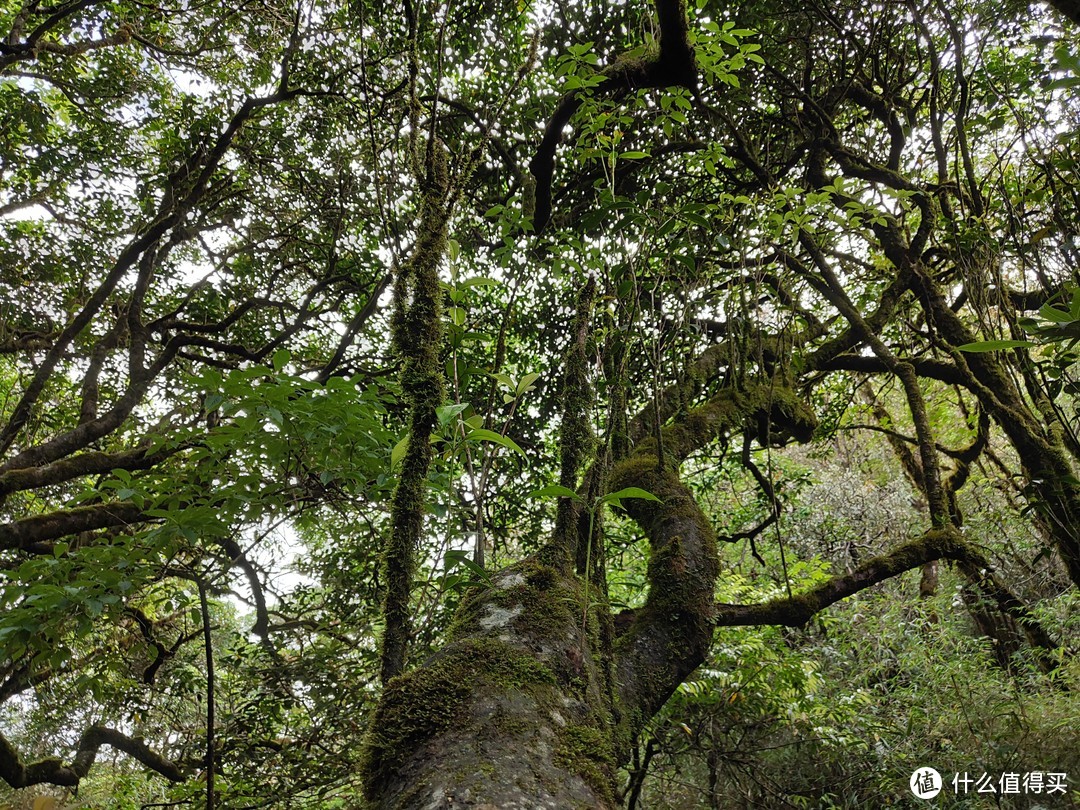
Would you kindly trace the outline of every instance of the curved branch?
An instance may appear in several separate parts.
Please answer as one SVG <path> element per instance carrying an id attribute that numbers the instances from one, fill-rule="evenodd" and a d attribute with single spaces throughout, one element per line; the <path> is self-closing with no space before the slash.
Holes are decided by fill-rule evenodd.
<path id="1" fill-rule="evenodd" d="M 941 559 L 955 560 L 966 578 L 974 585 L 1005 614 L 1013 618 L 1023 630 L 1043 671 L 1049 672 L 1056 666 L 1053 653 L 1059 646 L 1023 602 L 998 580 L 988 559 L 966 541 L 953 526 L 929 531 L 889 552 L 869 559 L 849 574 L 838 576 L 801 594 L 757 604 L 715 604 L 715 627 L 772 625 L 801 627 L 820 611 L 841 600 L 907 571 Z"/>
<path id="2" fill-rule="evenodd" d="M 832 604 L 897 575 L 938 559 L 968 560 L 974 558 L 982 559 L 963 540 L 959 532 L 951 528 L 931 531 L 885 554 L 869 559 L 849 574 L 838 576 L 806 592 L 790 597 L 754 605 L 720 604 L 715 605 L 715 625 L 719 627 L 739 626 L 774 625 L 797 627 L 805 625 L 814 615 Z"/>
<path id="3" fill-rule="evenodd" d="M 655 0 L 660 36 L 659 54 L 649 59 L 621 56 L 600 72 L 605 81 L 596 88 L 599 93 L 617 101 L 637 89 L 679 86 L 697 90 L 697 64 L 689 42 L 685 6 L 683 0 Z M 564 129 L 582 103 L 581 93 L 575 90 L 562 97 L 547 125 L 542 139 L 529 166 L 530 171 L 536 180 L 534 218 L 534 231 L 540 233 L 550 220 L 552 206 L 552 185 L 556 149 L 561 142 Z"/>
<path id="4" fill-rule="evenodd" d="M 656 450 L 656 439 L 641 440 L 634 453 L 611 469 L 610 488 L 641 487 L 661 500 L 627 499 L 623 507 L 650 540 L 650 559 L 648 570 L 649 593 L 644 606 L 633 613 L 629 628 L 617 639 L 614 651 L 624 723 L 630 736 L 639 731 L 643 722 L 656 713 L 679 684 L 704 660 L 712 639 L 714 590 L 719 571 L 716 535 L 689 488 L 680 479 L 676 466 L 688 455 L 723 434 L 749 426 L 756 428 L 761 417 L 782 422 L 774 433 L 790 431 L 803 440 L 809 439 L 817 420 L 791 390 L 761 384 L 744 390 L 726 389 L 703 406 L 690 411 L 659 432 L 667 464 L 661 465 Z"/>
<path id="5" fill-rule="evenodd" d="M 127 754 L 148 768 L 174 782 L 184 781 L 185 777 L 177 764 L 155 752 L 140 738 L 132 738 L 114 729 L 96 724 L 88 728 L 80 738 L 76 754 L 70 765 L 65 765 L 59 758 L 45 758 L 26 765 L 8 740 L 0 733 L 0 777 L 13 788 L 17 789 L 39 784 L 49 784 L 67 787 L 76 787 L 92 766 L 102 745 L 108 745 Z"/>
<path id="6" fill-rule="evenodd" d="M 628 739 L 638 732 L 644 722 L 658 711 L 682 681 L 705 660 L 712 638 L 713 596 L 719 568 L 716 540 L 712 527 L 691 493 L 673 469 L 657 469 L 657 456 L 637 453 L 612 469 L 612 489 L 638 485 L 662 499 L 660 503 L 639 499 L 624 501 L 625 509 L 650 539 L 650 559 L 648 569 L 649 593 L 644 607 L 634 612 L 630 627 L 616 641 L 614 650 L 620 703 Z"/>
<path id="7" fill-rule="evenodd" d="M 0 525 L 0 550 L 16 549 L 35 552 L 40 551 L 42 545 L 72 534 L 141 522 L 148 520 L 142 509 L 131 503 L 110 503 L 101 505 L 80 507 L 30 517 Z"/>

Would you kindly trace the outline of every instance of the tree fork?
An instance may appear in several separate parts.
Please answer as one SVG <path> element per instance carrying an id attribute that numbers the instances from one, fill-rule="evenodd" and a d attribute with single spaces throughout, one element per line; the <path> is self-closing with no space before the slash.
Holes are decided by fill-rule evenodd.
<path id="1" fill-rule="evenodd" d="M 1049 433 L 1044 433 L 1032 417 L 1020 393 L 993 352 L 963 353 L 953 350 L 953 359 L 967 379 L 966 386 L 1009 438 L 1038 497 L 1039 509 L 1045 517 L 1053 541 L 1073 583 L 1080 587 L 1080 487 L 1072 483 L 1073 471 L 1065 450 Z M 918 277 L 920 294 L 928 318 L 951 346 L 959 346 L 976 341 L 977 337 L 950 308 L 936 282 L 923 272 Z"/>
<path id="2" fill-rule="evenodd" d="M 727 391 L 663 429 L 670 465 L 660 470 L 648 439 L 612 469 L 610 487 L 641 486 L 654 492 L 664 503 L 627 498 L 626 509 L 652 540 L 653 556 L 649 569 L 650 595 L 646 606 L 609 654 L 603 609 L 591 604 L 583 580 L 550 545 L 532 557 L 493 576 L 490 585 L 467 596 L 455 615 L 448 644 L 419 667 L 387 683 L 365 742 L 362 775 L 368 800 L 383 810 L 408 810 L 450 806 L 615 808 L 615 768 L 629 758 L 632 736 L 703 659 L 711 642 L 713 591 L 719 570 L 712 528 L 677 473 L 678 462 L 713 439 L 775 413 L 804 438 L 810 435 L 815 416 L 779 391 L 774 403 L 763 386 L 748 393 Z M 498 768 L 499 779 L 489 777 L 491 767 Z"/>
<path id="3" fill-rule="evenodd" d="M 1012 670 L 1011 654 L 1021 645 L 1021 633 L 1026 637 L 1039 666 L 1046 673 L 1057 667 L 1052 654 L 1059 646 L 1022 601 L 998 580 L 987 559 L 972 548 L 965 546 L 961 556 L 940 555 L 953 559 L 966 582 L 962 595 L 971 617 L 983 635 L 994 641 L 997 660 L 1002 669 Z M 985 410 L 980 410 L 977 434 L 971 445 L 956 454 L 957 467 L 944 483 L 944 494 L 948 503 L 951 528 L 959 532 L 963 522 L 955 495 L 968 479 L 971 465 L 984 450 L 989 439 L 989 419 Z M 908 479 L 917 490 L 926 494 L 921 465 L 904 442 L 897 435 L 889 433 L 886 437 Z M 920 598 L 933 596 L 937 586 L 937 558 L 923 562 Z M 891 420 L 883 405 L 867 393 L 867 399 L 880 423 Z"/>

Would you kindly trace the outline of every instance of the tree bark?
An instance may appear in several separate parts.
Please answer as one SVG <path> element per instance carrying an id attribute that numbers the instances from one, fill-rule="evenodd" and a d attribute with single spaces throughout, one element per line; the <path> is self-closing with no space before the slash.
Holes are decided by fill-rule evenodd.
<path id="1" fill-rule="evenodd" d="M 498 573 L 489 586 L 467 598 L 460 608 L 448 645 L 417 669 L 389 681 L 371 723 L 363 769 L 366 795 L 377 808 L 448 808 L 452 807 L 527 808 L 615 808 L 614 779 L 616 761 L 613 740 L 614 716 L 609 682 L 604 676 L 604 661 L 591 651 L 598 648 L 601 618 L 596 609 L 586 611 L 582 586 L 573 572 L 544 563 L 543 554 Z"/>
<path id="2" fill-rule="evenodd" d="M 704 405 L 685 414 L 659 432 L 666 462 L 659 462 L 656 438 L 643 439 L 632 453 L 612 468 L 607 488 L 641 487 L 660 500 L 624 499 L 623 506 L 650 541 L 649 596 L 617 638 L 604 593 L 588 589 L 558 542 L 494 576 L 490 585 L 472 592 L 462 603 L 449 634 L 449 644 L 421 666 L 388 682 L 369 728 L 362 771 L 366 795 L 374 806 L 386 810 L 454 808 L 616 808 L 616 768 L 629 759 L 633 738 L 707 655 L 713 632 L 714 590 L 719 571 L 714 531 L 677 471 L 687 455 L 734 430 L 758 429 L 763 419 L 785 425 L 774 434 L 810 437 L 815 416 L 788 390 L 757 385 L 744 391 L 725 389 Z"/>

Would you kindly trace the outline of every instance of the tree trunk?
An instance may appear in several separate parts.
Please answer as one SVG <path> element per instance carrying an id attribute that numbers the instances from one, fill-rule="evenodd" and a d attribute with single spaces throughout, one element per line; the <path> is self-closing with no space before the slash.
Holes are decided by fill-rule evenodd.
<path id="1" fill-rule="evenodd" d="M 574 571 L 575 555 L 555 542 L 528 559 L 493 576 L 491 584 L 471 593 L 460 606 L 445 647 L 416 669 L 389 681 L 370 724 L 362 771 L 366 796 L 382 810 L 438 810 L 442 808 L 616 808 L 616 768 L 629 759 L 634 737 L 708 654 L 714 626 L 714 590 L 719 571 L 716 539 L 710 524 L 677 472 L 685 457 L 719 436 L 767 421 L 776 425 L 773 436 L 794 435 L 808 441 L 817 420 L 790 390 L 752 385 L 744 390 L 725 389 L 701 406 L 683 414 L 660 432 L 666 461 L 660 461 L 656 438 L 640 440 L 633 453 L 613 466 L 606 482 L 610 491 L 639 486 L 655 498 L 627 498 L 621 505 L 650 541 L 649 593 L 643 606 L 620 617 L 624 631 L 617 636 L 602 586 L 585 583 Z"/>
<path id="2" fill-rule="evenodd" d="M 602 617 L 594 607 L 586 616 L 583 586 L 575 575 L 541 561 L 542 554 L 495 575 L 490 586 L 469 596 L 460 608 L 449 644 L 417 669 L 389 682 L 372 723 L 364 765 L 365 791 L 377 808 L 608 808 L 615 808 L 616 722 L 612 699 L 611 658 L 599 653 Z"/>

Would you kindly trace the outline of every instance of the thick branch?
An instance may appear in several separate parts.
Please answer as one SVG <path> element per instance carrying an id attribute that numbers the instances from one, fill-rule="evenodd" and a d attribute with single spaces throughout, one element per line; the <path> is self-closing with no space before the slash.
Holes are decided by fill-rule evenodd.
<path id="1" fill-rule="evenodd" d="M 0 550 L 18 549 L 36 552 L 41 545 L 73 534 L 141 522 L 147 520 L 141 508 L 129 503 L 110 503 L 102 505 L 78 507 L 72 509 L 34 516 L 0 525 Z"/>
<path id="2" fill-rule="evenodd" d="M 7 739 L 0 734 L 0 776 L 13 788 L 17 789 L 39 784 L 50 784 L 68 787 L 76 787 L 92 766 L 102 745 L 109 745 L 127 754 L 148 768 L 174 782 L 184 781 L 185 777 L 177 765 L 149 748 L 141 738 L 132 738 L 114 729 L 99 725 L 93 725 L 84 732 L 80 739 L 76 755 L 69 766 L 56 758 L 46 758 L 25 765 L 17 752 Z"/>
<path id="3" fill-rule="evenodd" d="M 114 453 L 88 452 L 41 466 L 31 466 L 0 473 L 0 500 L 9 493 L 61 483 L 75 478 L 106 473 L 115 469 L 134 470 L 149 469 L 176 452 L 181 448 L 172 448 L 147 455 L 145 446 Z"/>
<path id="4" fill-rule="evenodd" d="M 715 533 L 688 487 L 679 478 L 676 466 L 662 466 L 655 453 L 655 439 L 640 442 L 635 452 L 612 469 L 610 487 L 615 490 L 634 485 L 654 494 L 661 502 L 629 498 L 623 505 L 650 541 L 649 592 L 644 607 L 634 613 L 632 623 L 616 642 L 615 653 L 621 702 L 627 731 L 631 736 L 660 708 L 677 686 L 705 659 L 712 636 L 713 594 L 719 570 Z M 719 436 L 748 424 L 755 426 L 760 418 L 780 418 L 802 441 L 811 437 L 815 421 L 812 412 L 789 390 L 763 385 L 744 391 L 728 389 L 700 408 L 694 409 L 660 432 L 667 461 L 672 465 Z"/>
<path id="5" fill-rule="evenodd" d="M 777 625 L 796 627 L 804 626 L 814 615 L 832 604 L 904 572 L 938 559 L 967 560 L 973 555 L 958 532 L 950 528 L 934 530 L 885 554 L 869 559 L 848 575 L 838 576 L 804 593 L 755 605 L 716 604 L 715 626 L 736 626 Z"/>
<path id="6" fill-rule="evenodd" d="M 616 640 L 615 651 L 619 696 L 628 738 L 636 734 L 647 719 L 653 716 L 688 675 L 705 660 L 711 640 L 713 595 L 719 571 L 716 541 L 713 529 L 688 488 L 671 469 L 658 469 L 656 456 L 637 453 L 612 469 L 612 487 L 619 489 L 628 486 L 642 487 L 662 500 L 658 503 L 641 499 L 624 501 L 627 511 L 650 540 L 649 593 L 645 606 L 635 612 L 631 626 Z"/>

